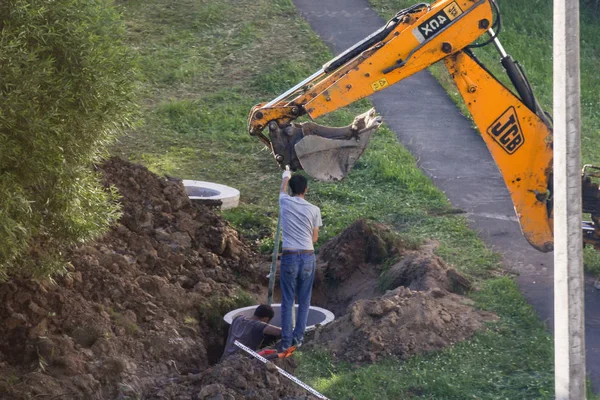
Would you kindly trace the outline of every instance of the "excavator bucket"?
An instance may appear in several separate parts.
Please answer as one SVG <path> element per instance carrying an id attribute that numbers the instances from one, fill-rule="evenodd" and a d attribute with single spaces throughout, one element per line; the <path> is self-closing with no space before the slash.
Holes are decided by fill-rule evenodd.
<path id="1" fill-rule="evenodd" d="M 356 117 L 353 123 L 347 127 L 335 128 L 323 126 L 310 122 L 301 124 L 303 138 L 294 145 L 294 150 L 302 168 L 312 177 L 321 181 L 337 181 L 346 177 L 356 162 L 364 152 L 371 138 L 382 122 L 382 118 L 375 115 L 375 109 L 369 111 Z"/>

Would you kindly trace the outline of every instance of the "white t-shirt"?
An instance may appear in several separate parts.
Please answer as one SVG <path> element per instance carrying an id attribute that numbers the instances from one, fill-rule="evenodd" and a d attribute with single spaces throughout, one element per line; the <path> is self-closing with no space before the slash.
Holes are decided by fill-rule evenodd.
<path id="1" fill-rule="evenodd" d="M 280 193 L 279 199 L 283 239 L 283 248 L 302 250 L 314 250 L 312 239 L 313 229 L 322 226 L 321 213 L 319 208 L 311 204 L 301 197 L 292 197 L 285 193 Z"/>

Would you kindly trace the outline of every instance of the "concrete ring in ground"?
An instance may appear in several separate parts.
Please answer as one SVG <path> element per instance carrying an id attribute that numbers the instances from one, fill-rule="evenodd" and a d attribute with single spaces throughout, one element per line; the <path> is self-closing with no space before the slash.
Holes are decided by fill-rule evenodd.
<path id="1" fill-rule="evenodd" d="M 315 329 L 317 325 L 323 326 L 333 321 L 335 318 L 334 314 L 330 311 L 316 306 L 310 306 L 306 330 L 309 331 Z M 225 322 L 230 325 L 235 317 L 240 315 L 248 317 L 252 316 L 257 306 L 252 306 L 236 309 L 226 314 L 224 317 Z M 271 305 L 275 312 L 275 315 L 269 324 L 280 327 L 281 325 L 281 304 L 273 304 Z M 296 303 L 295 307 L 297 312 L 298 305 Z"/>
<path id="2" fill-rule="evenodd" d="M 210 182 L 190 180 L 183 180 L 182 182 L 185 188 L 187 194 L 190 200 L 219 200 L 222 202 L 221 209 L 225 210 L 237 207 L 239 205 L 240 193 L 237 189 L 224 185 Z"/>

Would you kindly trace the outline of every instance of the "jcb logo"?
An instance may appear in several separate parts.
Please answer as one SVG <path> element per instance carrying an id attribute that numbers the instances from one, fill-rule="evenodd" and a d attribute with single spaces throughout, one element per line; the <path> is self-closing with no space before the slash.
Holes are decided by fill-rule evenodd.
<path id="1" fill-rule="evenodd" d="M 513 154 L 523 145 L 525 140 L 514 107 L 510 107 L 487 129 L 487 133 L 509 154 Z"/>

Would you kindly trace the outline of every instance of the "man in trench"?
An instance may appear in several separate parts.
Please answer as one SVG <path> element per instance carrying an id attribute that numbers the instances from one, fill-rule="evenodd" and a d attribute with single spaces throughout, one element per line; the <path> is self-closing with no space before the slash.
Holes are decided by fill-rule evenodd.
<path id="1" fill-rule="evenodd" d="M 282 317 L 282 339 L 278 349 L 281 353 L 292 346 L 300 346 L 303 340 L 307 322 L 315 273 L 316 262 L 314 252 L 314 244 L 318 238 L 319 228 L 322 224 L 320 209 L 305 200 L 308 187 L 307 179 L 303 176 L 297 174 L 292 177 L 291 172 L 288 170 L 283 173 L 279 199 L 281 221 L 283 237 L 283 247 L 280 270 L 280 287 L 282 295 L 282 303 L 281 307 Z M 298 308 L 295 327 L 292 331 L 292 312 L 296 295 L 298 296 Z M 291 196 L 287 194 L 288 184 L 291 192 Z"/>
<path id="2" fill-rule="evenodd" d="M 221 359 L 222 360 L 236 353 L 239 349 L 235 344 L 236 340 L 255 351 L 259 349 L 265 335 L 275 336 L 277 337 L 281 336 L 281 328 L 268 324 L 274 316 L 274 311 L 272 307 L 268 305 L 259 305 L 255 310 L 253 316 L 249 318 L 243 316 L 239 316 L 234 319 L 231 324 L 224 352 Z"/>

